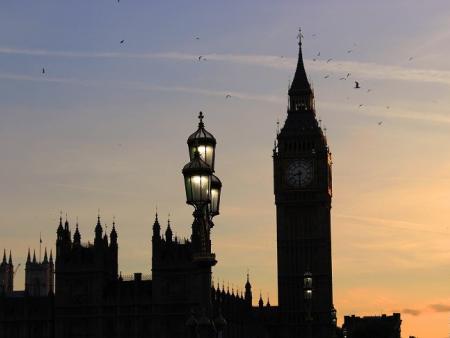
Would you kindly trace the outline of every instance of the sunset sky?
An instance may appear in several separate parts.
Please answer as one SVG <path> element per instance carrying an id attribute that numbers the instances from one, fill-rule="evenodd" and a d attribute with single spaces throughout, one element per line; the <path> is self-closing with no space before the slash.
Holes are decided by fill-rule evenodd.
<path id="1" fill-rule="evenodd" d="M 216 172 L 223 184 L 221 215 L 215 218 L 212 247 L 220 263 L 214 268 L 214 280 L 242 289 L 248 267 L 256 303 L 260 292 L 273 304 L 277 304 L 275 213 L 271 157 L 277 119 L 285 123 L 288 84 L 296 69 L 298 26 L 302 26 L 306 69 L 315 91 L 317 113 L 326 128 L 333 159 L 333 192 L 332 229 L 334 300 L 341 324 L 345 314 L 369 315 L 402 312 L 402 337 L 446 338 L 450 331 L 450 4 L 449 0 L 308 1 L 256 1 L 155 1 L 133 0 L 23 1 L 1 0 L 0 13 L 0 251 L 12 249 L 14 264 L 22 263 L 15 281 L 16 289 L 24 289 L 24 265 L 28 248 L 39 250 L 39 233 L 48 249 L 54 248 L 59 211 L 67 214 L 72 227 L 78 217 L 83 242 L 92 241 L 98 208 L 109 229 L 115 216 L 119 238 L 119 271 L 151 273 L 151 231 L 156 207 L 164 224 L 169 214 L 176 235 L 187 238 L 192 220 L 192 208 L 186 205 L 181 169 L 188 160 L 186 139 L 196 129 L 198 111 L 204 111 L 206 128 L 217 137 Z M 361 90 L 353 90 L 353 80 L 360 81 Z M 338 80 L 350 73 L 348 80 Z"/>

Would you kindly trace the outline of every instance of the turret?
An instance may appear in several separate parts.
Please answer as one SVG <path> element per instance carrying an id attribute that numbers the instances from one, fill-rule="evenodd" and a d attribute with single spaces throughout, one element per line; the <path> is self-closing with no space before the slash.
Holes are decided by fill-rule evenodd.
<path id="1" fill-rule="evenodd" d="M 57 232 L 56 249 L 56 253 L 57 257 L 61 255 L 64 251 L 64 231 L 62 221 L 62 217 L 60 216 L 59 220 L 59 224 L 57 228 Z M 29 258 L 30 254 L 28 252 L 28 256 L 27 263 L 30 261 Z"/>
<path id="2" fill-rule="evenodd" d="M 105 247 L 107 248 L 109 246 L 108 241 L 108 239 L 106 231 L 105 232 L 103 238 L 103 242 Z"/>
<path id="3" fill-rule="evenodd" d="M 74 246 L 80 246 L 81 244 L 81 234 L 80 236 L 78 221 L 76 224 L 76 228 L 73 238 L 73 242 Z"/>
<path id="4" fill-rule="evenodd" d="M 166 241 L 167 243 L 171 243 L 172 241 L 172 235 L 173 235 L 170 225 L 170 220 L 169 218 L 167 228 L 165 234 Z"/>
<path id="5" fill-rule="evenodd" d="M 57 230 L 57 241 L 62 241 L 63 239 L 63 235 L 64 231 L 62 223 L 62 218 L 60 215 L 59 224 Z"/>
<path id="6" fill-rule="evenodd" d="M 260 295 L 258 303 L 259 308 L 262 309 L 264 305 L 263 298 L 262 300 L 262 295 L 260 292 Z"/>
<path id="7" fill-rule="evenodd" d="M 112 229 L 110 233 L 110 247 L 112 258 L 112 267 L 113 271 L 112 271 L 114 278 L 117 278 L 118 272 L 118 240 L 117 242 L 118 236 L 116 230 L 115 223 L 115 219 L 113 222 Z"/>
<path id="8" fill-rule="evenodd" d="M 247 273 L 247 280 L 245 286 L 245 298 L 244 298 L 247 305 L 251 307 L 252 305 L 252 296 L 251 285 L 249 279 L 249 273 Z"/>
<path id="9" fill-rule="evenodd" d="M 63 234 L 65 245 L 68 247 L 70 247 L 72 242 L 71 241 L 71 236 L 69 223 L 66 215 L 66 220 L 64 226 L 64 236 Z"/>
<path id="10" fill-rule="evenodd" d="M 44 255 L 43 264 L 47 264 L 49 263 L 48 260 L 47 252 L 47 248 L 45 248 Z"/>
<path id="11" fill-rule="evenodd" d="M 161 239 L 160 231 L 161 229 L 158 219 L 158 214 L 156 211 L 155 218 L 153 226 L 153 236 L 152 238 L 153 242 L 154 242 Z"/>
<path id="12" fill-rule="evenodd" d="M 3 259 L 0 265 L 0 295 L 4 294 L 5 295 L 9 295 L 13 293 L 14 265 L 13 267 L 12 259 L 11 250 L 9 256 L 9 260 L 7 263 L 6 256 L 6 248 L 4 251 Z"/>
<path id="13" fill-rule="evenodd" d="M 94 245 L 97 246 L 101 246 L 103 242 L 102 238 L 102 234 L 103 232 L 100 219 L 100 215 L 98 215 L 98 218 L 97 223 L 95 229 L 95 234 Z"/>

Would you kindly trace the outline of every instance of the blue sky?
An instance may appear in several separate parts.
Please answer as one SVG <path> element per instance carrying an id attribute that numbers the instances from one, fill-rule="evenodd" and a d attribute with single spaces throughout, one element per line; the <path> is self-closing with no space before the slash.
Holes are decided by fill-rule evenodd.
<path id="1" fill-rule="evenodd" d="M 216 172 L 224 184 L 222 214 L 217 219 L 212 238 L 219 261 L 214 278 L 243 286 L 246 270 L 250 267 L 255 293 L 270 294 L 271 303 L 276 303 L 276 252 L 271 153 L 277 119 L 284 123 L 287 87 L 296 67 L 298 26 L 303 27 L 306 68 L 315 89 L 317 111 L 327 131 L 334 161 L 333 240 L 335 300 L 340 316 L 351 313 L 371 314 L 404 310 L 404 333 L 441 338 L 448 332 L 446 312 L 436 312 L 432 304 L 449 304 L 448 275 L 450 163 L 450 118 L 448 90 L 450 83 L 450 5 L 445 1 L 190 1 L 75 1 L 4 1 L 0 3 L 0 214 L 1 247 L 14 248 L 15 261 L 24 263 L 27 247 L 37 247 L 40 231 L 47 246 L 53 246 L 59 211 L 67 212 L 72 225 L 78 215 L 83 241 L 91 241 L 98 208 L 105 223 L 110 224 L 114 215 L 117 219 L 120 249 L 120 270 L 128 273 L 150 269 L 150 231 L 156 204 L 163 220 L 169 212 L 176 232 L 187 237 L 192 211 L 184 202 L 181 169 L 188 159 L 186 139 L 195 128 L 198 111 L 203 110 L 207 128 L 218 140 Z M 354 79 L 362 83 L 360 92 L 352 89 Z M 23 287 L 23 271 L 19 270 L 18 287 Z M 426 331 L 431 322 L 437 331 L 432 333 Z M 338 80 L 350 73 L 349 80 Z"/>

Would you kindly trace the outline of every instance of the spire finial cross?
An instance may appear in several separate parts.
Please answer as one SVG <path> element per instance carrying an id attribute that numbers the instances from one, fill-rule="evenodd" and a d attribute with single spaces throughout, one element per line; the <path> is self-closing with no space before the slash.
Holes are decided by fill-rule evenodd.
<path id="1" fill-rule="evenodd" d="M 299 28 L 299 32 L 297 36 L 299 44 L 300 45 L 301 45 L 303 36 L 302 31 L 300 26 Z"/>
<path id="2" fill-rule="evenodd" d="M 203 113 L 201 112 L 203 111 L 200 111 L 198 117 L 200 121 L 200 123 L 204 122 L 202 121 L 204 117 Z"/>

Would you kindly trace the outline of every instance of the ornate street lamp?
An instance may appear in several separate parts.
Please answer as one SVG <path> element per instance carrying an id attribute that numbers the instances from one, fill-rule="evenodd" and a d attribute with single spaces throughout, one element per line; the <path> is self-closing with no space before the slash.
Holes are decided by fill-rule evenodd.
<path id="1" fill-rule="evenodd" d="M 184 178 L 186 194 L 186 203 L 194 206 L 196 210 L 200 210 L 211 201 L 211 186 L 212 170 L 208 164 L 200 158 L 200 154 L 195 150 L 192 160 L 184 166 L 182 171 Z"/>
<path id="2" fill-rule="evenodd" d="M 303 283 L 304 295 L 305 300 L 310 301 L 312 298 L 312 274 L 309 272 L 305 272 L 304 275 Z"/>
<path id="3" fill-rule="evenodd" d="M 211 251 L 210 229 L 213 225 L 212 218 L 219 214 L 220 197 L 222 184 L 218 178 L 213 174 L 214 170 L 215 151 L 216 141 L 213 135 L 208 132 L 204 129 L 203 119 L 204 117 L 201 111 L 199 117 L 200 121 L 196 132 L 189 136 L 187 141 L 189 149 L 190 162 L 185 165 L 182 170 L 184 181 L 186 196 L 186 203 L 194 206 L 195 210 L 193 214 L 194 220 L 192 227 L 192 259 L 199 269 L 199 280 L 201 284 L 198 290 L 195 291 L 197 295 L 203 315 L 199 320 L 198 325 L 199 330 L 205 334 L 205 337 L 217 333 L 214 327 L 214 322 L 209 319 L 212 314 L 212 307 L 210 287 L 211 283 L 211 267 L 217 263 L 215 256 Z M 191 326 L 194 321 L 188 321 Z"/>
<path id="4" fill-rule="evenodd" d="M 192 160 L 196 151 L 199 152 L 201 159 L 205 161 L 209 165 L 214 173 L 215 154 L 216 140 L 212 134 L 205 130 L 203 120 L 204 116 L 202 112 L 200 112 L 198 117 L 200 121 L 198 125 L 197 131 L 190 135 L 187 141 L 189 150 L 190 158 Z"/>

